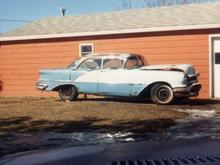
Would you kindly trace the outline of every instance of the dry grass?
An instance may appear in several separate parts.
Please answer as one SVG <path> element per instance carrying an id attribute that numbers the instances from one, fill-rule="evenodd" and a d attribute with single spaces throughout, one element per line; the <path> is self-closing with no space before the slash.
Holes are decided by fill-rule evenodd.
<path id="1" fill-rule="evenodd" d="M 111 101 L 104 99 L 80 99 L 79 101 L 69 102 L 65 102 L 61 101 L 56 98 L 33 98 L 29 97 L 25 98 L 16 98 L 0 97 L 0 118 L 11 118 L 27 116 L 35 120 L 51 120 L 49 121 L 64 120 L 69 121 L 76 120 L 80 120 L 86 118 L 92 118 L 107 119 L 105 122 L 109 123 L 117 121 L 136 120 L 145 120 L 168 119 L 174 119 L 183 117 L 183 113 L 172 111 L 172 108 L 168 106 L 160 106 L 152 104 L 142 103 L 133 103 L 125 102 Z"/>
<path id="2" fill-rule="evenodd" d="M 8 154 L 38 149 L 44 149 L 50 147 L 55 147 L 62 146 L 65 142 L 71 140 L 66 137 L 64 142 L 62 138 L 51 142 L 50 139 L 44 138 L 47 134 L 53 132 L 55 140 L 57 137 L 55 136 L 57 132 L 63 135 L 76 132 L 91 132 L 108 133 L 129 132 L 133 133 L 132 138 L 141 138 L 141 139 L 147 135 L 156 135 L 161 134 L 163 138 L 163 133 L 176 124 L 173 120 L 185 117 L 186 113 L 179 112 L 174 109 L 190 109 L 194 108 L 199 109 L 220 109 L 220 102 L 218 101 L 201 100 L 197 101 L 194 100 L 176 105 L 164 106 L 160 106 L 153 104 L 135 100 L 115 99 L 113 100 L 109 98 L 107 99 L 98 98 L 88 99 L 80 99 L 76 101 L 67 103 L 55 98 L 45 98 L 29 97 L 25 98 L 13 97 L 0 97 L 0 157 Z"/>
<path id="3" fill-rule="evenodd" d="M 175 119 L 185 117 L 184 113 L 173 111 L 171 106 L 159 106 L 154 104 L 150 104 L 138 102 L 130 102 L 122 100 L 100 99 L 82 99 L 72 102 L 63 102 L 56 98 L 39 98 L 29 97 L 25 98 L 13 97 L 0 97 L 0 134 L 5 134 L 11 132 L 46 131 L 79 131 L 91 130 L 98 131 L 116 131 L 131 130 L 139 132 L 148 129 L 152 129 L 152 123 L 156 126 L 166 124 L 164 125 L 170 124 Z"/>

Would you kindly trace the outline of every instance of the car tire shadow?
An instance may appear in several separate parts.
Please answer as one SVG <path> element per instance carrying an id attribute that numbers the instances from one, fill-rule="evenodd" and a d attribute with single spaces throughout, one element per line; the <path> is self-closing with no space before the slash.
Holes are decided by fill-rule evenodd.
<path id="1" fill-rule="evenodd" d="M 80 97 L 76 100 L 74 101 L 91 101 L 98 102 L 96 101 L 105 102 L 124 102 L 140 104 L 155 104 L 150 100 L 152 99 L 146 98 L 128 97 L 106 97 L 94 96 L 90 95 L 85 97 L 82 96 Z M 168 105 L 162 105 L 165 106 L 185 106 L 183 105 L 192 106 L 199 106 L 212 105 L 219 104 L 220 102 L 220 100 L 209 99 L 193 98 L 185 98 L 183 99 L 178 99 L 174 100 L 172 104 Z M 63 101 L 59 99 L 58 99 L 57 101 Z"/>

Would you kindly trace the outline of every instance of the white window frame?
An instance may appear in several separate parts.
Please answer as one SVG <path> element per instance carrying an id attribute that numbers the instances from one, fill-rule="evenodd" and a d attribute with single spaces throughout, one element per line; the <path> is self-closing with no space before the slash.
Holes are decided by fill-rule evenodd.
<path id="1" fill-rule="evenodd" d="M 92 48 L 92 50 L 91 54 L 95 53 L 94 52 L 94 44 L 92 43 L 81 43 L 83 44 L 79 44 L 79 56 L 82 57 L 82 46 L 91 46 Z"/>

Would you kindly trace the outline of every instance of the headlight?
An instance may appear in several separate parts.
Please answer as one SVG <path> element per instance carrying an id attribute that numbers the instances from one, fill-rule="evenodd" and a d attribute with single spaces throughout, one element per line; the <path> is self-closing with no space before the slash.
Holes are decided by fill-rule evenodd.
<path id="1" fill-rule="evenodd" d="M 198 80 L 198 76 L 196 75 L 186 75 L 185 78 L 186 82 L 197 82 Z"/>

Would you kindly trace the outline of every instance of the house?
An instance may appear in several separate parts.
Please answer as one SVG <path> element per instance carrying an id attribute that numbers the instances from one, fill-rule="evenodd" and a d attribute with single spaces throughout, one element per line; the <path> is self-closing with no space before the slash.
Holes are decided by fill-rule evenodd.
<path id="1" fill-rule="evenodd" d="M 200 96 L 202 98 L 220 98 L 220 7 L 220 3 L 215 2 L 213 3 L 207 3 L 150 8 L 137 9 L 104 13 L 74 16 L 54 17 L 45 18 L 32 22 L 12 31 L 5 33 L 0 36 L 0 75 L 3 86 L 0 92 L 0 96 L 41 96 L 45 94 L 36 90 L 35 84 L 38 78 L 38 73 L 41 68 L 50 68 L 65 67 L 73 60 L 88 53 L 117 52 L 126 52 L 139 54 L 145 57 L 146 61 L 150 64 L 173 63 L 188 63 L 193 64 L 200 73 L 200 80 L 203 86 Z"/>

